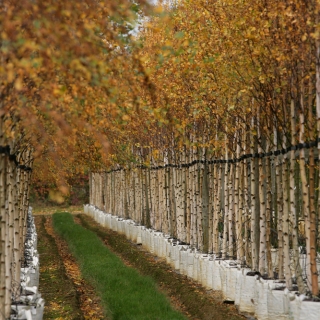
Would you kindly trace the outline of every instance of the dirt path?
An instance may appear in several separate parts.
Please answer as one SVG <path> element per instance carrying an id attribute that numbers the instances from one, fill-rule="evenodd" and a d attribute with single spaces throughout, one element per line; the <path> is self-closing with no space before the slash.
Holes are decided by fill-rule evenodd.
<path id="1" fill-rule="evenodd" d="M 103 312 L 98 299 L 92 287 L 82 279 L 80 271 L 77 264 L 72 256 L 69 252 L 66 242 L 57 236 L 53 229 L 51 216 L 36 216 L 35 220 L 38 236 L 38 249 L 40 256 L 40 291 L 46 302 L 45 308 L 44 319 L 54 319 L 67 320 L 72 319 L 76 320 L 87 319 L 97 320 L 98 319 L 104 319 Z"/>

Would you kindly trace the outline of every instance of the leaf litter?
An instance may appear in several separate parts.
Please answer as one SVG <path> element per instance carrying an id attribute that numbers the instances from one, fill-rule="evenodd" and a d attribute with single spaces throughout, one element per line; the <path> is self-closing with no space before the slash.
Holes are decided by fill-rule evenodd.
<path id="1" fill-rule="evenodd" d="M 53 238 L 58 249 L 58 253 L 64 268 L 65 275 L 71 281 L 78 298 L 80 313 L 70 317 L 63 315 L 62 319 L 85 319 L 96 320 L 105 319 L 104 313 L 99 298 L 96 294 L 92 286 L 82 278 L 80 270 L 76 261 L 69 251 L 67 242 L 61 239 L 55 232 L 53 228 L 51 216 L 46 216 L 44 226 L 46 233 Z M 51 301 L 47 301 L 45 309 L 45 313 L 50 313 L 52 310 L 59 314 L 59 304 L 55 303 Z"/>

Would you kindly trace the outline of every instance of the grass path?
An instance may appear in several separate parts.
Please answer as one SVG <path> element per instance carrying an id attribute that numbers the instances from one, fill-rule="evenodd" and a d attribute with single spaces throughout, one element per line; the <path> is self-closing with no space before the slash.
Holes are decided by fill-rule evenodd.
<path id="1" fill-rule="evenodd" d="M 186 319 L 183 315 L 172 308 L 166 296 L 159 291 L 151 277 L 142 276 L 133 268 L 127 266 L 122 262 L 120 258 L 109 250 L 98 237 L 95 233 L 75 223 L 72 216 L 67 213 L 54 213 L 53 218 L 54 228 L 62 238 L 66 240 L 72 253 L 78 261 L 83 277 L 91 283 L 101 298 L 102 303 L 106 311 L 106 317 L 111 320 L 175 320 Z"/>
<path id="2" fill-rule="evenodd" d="M 38 250 L 40 254 L 40 290 L 46 301 L 44 320 L 49 319 L 69 320 L 94 319 L 133 319 L 168 320 L 183 319 L 182 315 L 173 310 L 171 306 L 180 311 L 186 318 L 194 320 L 238 320 L 246 318 L 238 314 L 236 308 L 232 305 L 223 304 L 219 292 L 208 290 L 185 276 L 176 272 L 162 260 L 146 251 L 141 247 L 129 241 L 122 235 L 101 226 L 88 216 L 82 214 L 74 215 L 81 211 L 77 208 L 76 212 L 72 212 L 72 216 L 64 213 L 56 215 L 67 239 L 72 233 L 75 239 L 68 243 L 54 231 L 52 224 L 52 210 L 45 217 L 40 212 L 35 217 L 38 235 Z M 166 304 L 158 306 L 164 313 L 146 311 L 145 304 L 149 303 L 154 294 L 147 293 L 147 299 L 141 299 L 137 294 L 146 290 L 140 290 L 141 285 L 139 281 L 130 281 L 138 276 L 146 276 L 152 288 L 163 297 Z M 100 261 L 108 247 L 107 258 L 113 252 L 116 256 L 116 263 L 112 266 L 108 261 Z M 79 250 L 83 241 L 87 243 L 85 251 L 89 252 L 89 265 L 83 262 L 83 252 Z M 127 282 L 122 276 L 124 265 L 132 271 Z M 97 295 L 104 296 L 105 315 L 101 315 L 102 303 Z M 76 262 L 74 258 L 75 248 L 82 256 Z M 95 238 L 95 242 L 89 244 L 87 240 L 91 237 Z M 128 290 L 129 283 L 134 283 L 134 288 Z M 85 240 L 78 236 L 78 232 L 85 235 Z M 100 274 L 108 280 L 99 281 Z M 143 312 L 144 316 L 136 315 L 138 310 Z M 98 267 L 98 273 L 90 269 Z M 129 306 L 128 300 L 137 306 Z M 130 292 L 123 291 L 122 286 Z M 159 302 L 152 302 L 154 306 Z M 108 287 L 111 291 L 105 292 Z M 131 293 L 134 298 L 129 298 Z M 104 248 L 102 253 L 100 247 Z M 93 287 L 89 282 L 94 283 Z"/>
<path id="3" fill-rule="evenodd" d="M 188 319 L 197 320 L 242 320 L 247 318 L 239 314 L 234 305 L 223 304 L 221 292 L 206 289 L 196 282 L 187 277 L 176 272 L 164 261 L 146 251 L 141 247 L 127 240 L 125 236 L 117 233 L 100 225 L 87 215 L 82 214 L 78 216 L 82 225 L 97 234 L 102 241 L 128 265 L 132 266 L 142 274 L 151 277 L 157 284 L 158 288 L 165 292 L 167 296 L 171 298 L 171 303 L 186 315 Z M 163 318 L 167 320 L 172 320 L 169 318 Z"/>

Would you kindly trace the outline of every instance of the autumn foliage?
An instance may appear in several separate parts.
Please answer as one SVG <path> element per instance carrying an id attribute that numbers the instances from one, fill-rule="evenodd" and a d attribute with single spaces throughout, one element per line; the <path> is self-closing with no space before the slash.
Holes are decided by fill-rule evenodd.
<path id="1" fill-rule="evenodd" d="M 120 215 L 132 217 L 144 224 L 182 238 L 201 250 L 217 252 L 218 234 L 223 235 L 222 258 L 235 255 L 239 261 L 246 255 L 245 261 L 255 270 L 270 277 L 274 271 L 271 261 L 271 247 L 279 251 L 279 279 L 285 279 L 288 288 L 292 288 L 292 279 L 296 278 L 300 291 L 308 290 L 318 296 L 318 273 L 316 264 L 319 228 L 319 186 L 318 147 L 320 129 L 319 6 L 318 2 L 288 1 L 190 1 L 163 4 L 157 11 L 157 15 L 147 20 L 143 30 L 136 36 L 143 48 L 134 51 L 141 61 L 144 72 L 154 88 L 149 92 L 145 86 L 140 88 L 139 97 L 143 102 L 141 108 L 128 116 L 128 122 L 124 130 L 120 128 L 112 155 L 114 162 L 110 168 L 118 170 L 122 165 L 126 170 L 92 176 L 92 200 L 94 204 Z M 307 256 L 306 279 L 307 289 L 303 288 L 301 267 L 299 263 L 298 245 L 306 246 Z M 120 194 L 113 194 L 114 187 L 121 190 Z M 102 193 L 107 200 L 101 202 Z M 186 226 L 184 231 L 178 228 L 182 225 Z M 289 255 L 292 249 L 294 262 Z"/>
<path id="2" fill-rule="evenodd" d="M 62 193 L 68 193 L 68 183 L 73 177 L 87 172 L 88 167 L 98 168 L 107 163 L 106 153 L 110 150 L 112 135 L 119 129 L 111 130 L 117 122 L 122 122 L 121 99 L 125 98 L 128 104 L 138 108 L 139 104 L 135 88 L 145 81 L 142 73 L 139 74 L 140 62 L 127 50 L 131 42 L 128 33 L 132 27 L 140 9 L 148 6 L 141 1 L 139 6 L 128 1 L 111 2 L 107 1 L 14 1 L 0 2 L 0 48 L 1 52 L 0 75 L 0 202 L 0 217 L 1 223 L 0 244 L 0 319 L 8 318 L 11 310 L 11 291 L 13 285 L 20 285 L 20 267 L 23 260 L 26 215 L 29 203 L 30 180 L 32 168 L 34 181 L 42 180 L 46 184 L 56 185 Z M 126 96 L 120 95 L 120 91 L 124 92 L 130 83 L 131 90 L 126 90 Z M 138 72 L 131 72 L 134 65 Z"/>
<path id="3" fill-rule="evenodd" d="M 231 159 L 247 154 L 266 153 L 299 145 L 298 152 L 287 152 L 283 159 L 275 158 L 272 162 L 248 159 L 238 166 L 222 167 L 220 175 L 230 176 L 230 181 L 237 181 L 236 188 L 245 199 L 245 189 L 255 198 L 267 197 L 263 203 L 284 203 L 279 212 L 288 212 L 283 221 L 291 221 L 293 230 L 297 230 L 297 218 L 302 218 L 306 225 L 306 243 L 311 243 L 309 250 L 312 268 L 308 275 L 313 294 L 317 295 L 315 261 L 319 211 L 318 191 L 319 171 L 317 165 L 318 151 L 314 144 L 307 153 L 302 145 L 317 141 L 320 132 L 319 1 L 239 1 L 221 1 L 183 0 L 167 3 L 163 2 L 151 12 L 150 6 L 142 1 L 138 5 L 128 1 L 11 1 L 1 1 L 0 24 L 1 63 L 0 68 L 1 97 L 0 106 L 0 146 L 10 146 L 10 155 L 16 154 L 22 165 L 33 167 L 34 180 L 53 181 L 63 192 L 67 192 L 67 180 L 90 169 L 96 171 L 135 167 L 139 165 L 158 166 L 170 163 L 189 163 L 196 160 Z M 268 198 L 271 194 L 267 181 L 270 167 L 274 173 L 272 180 L 291 187 L 280 199 Z M 7 149 L 3 149 L 1 156 L 2 200 L 7 198 L 9 184 L 5 182 Z M 142 9 L 145 15 L 140 33 L 128 35 Z M 258 265 L 259 239 L 252 233 L 252 242 L 256 255 L 253 260 L 253 269 L 266 268 Z M 288 230 L 285 224 L 278 242 L 289 252 Z M 262 220 L 268 238 L 271 207 L 266 206 Z M 298 182 L 303 195 L 299 203 L 294 204 L 294 184 Z M 259 203 L 250 202 L 251 210 L 256 211 L 256 224 L 259 219 Z M 261 187 L 253 187 L 253 170 Z M 298 216 L 292 208 L 293 204 L 300 207 Z M 250 178 L 242 182 L 240 178 L 251 173 Z M 1 217 L 10 209 L 2 207 Z M 282 225 L 282 219 L 276 218 L 275 223 Z M 262 246 L 268 247 L 268 240 Z"/>

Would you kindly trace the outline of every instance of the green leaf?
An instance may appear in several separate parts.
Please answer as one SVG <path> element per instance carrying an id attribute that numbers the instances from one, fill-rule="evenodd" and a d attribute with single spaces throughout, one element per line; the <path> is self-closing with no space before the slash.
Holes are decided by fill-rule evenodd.
<path id="1" fill-rule="evenodd" d="M 183 39 L 184 37 L 184 32 L 182 31 L 178 31 L 180 32 L 176 32 L 174 36 L 174 38 L 179 39 Z"/>

